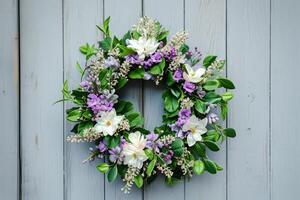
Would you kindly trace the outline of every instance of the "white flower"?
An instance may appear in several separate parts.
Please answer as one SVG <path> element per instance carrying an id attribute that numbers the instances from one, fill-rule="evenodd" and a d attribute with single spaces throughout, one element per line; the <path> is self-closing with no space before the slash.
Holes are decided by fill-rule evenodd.
<path id="1" fill-rule="evenodd" d="M 125 156 L 124 160 L 124 164 L 131 165 L 129 166 L 135 167 L 141 169 L 143 166 L 143 162 L 147 160 L 147 157 L 143 149 L 145 148 L 146 144 L 146 140 L 144 136 L 138 131 L 129 134 L 129 139 L 130 143 L 125 144 L 123 151 L 123 153 Z"/>
<path id="2" fill-rule="evenodd" d="M 159 43 L 153 38 L 148 39 L 143 37 L 141 37 L 137 40 L 133 39 L 131 40 L 127 40 L 128 47 L 133 49 L 139 56 L 139 58 L 143 60 L 145 57 L 154 53 L 159 45 Z"/>
<path id="3" fill-rule="evenodd" d="M 202 80 L 202 76 L 204 75 L 206 70 L 204 68 L 200 67 L 195 71 L 194 70 L 189 64 L 185 64 L 186 72 L 183 73 L 183 78 L 187 81 L 194 83 L 197 83 L 201 81 Z"/>
<path id="4" fill-rule="evenodd" d="M 116 131 L 117 130 L 120 123 L 123 120 L 124 116 L 117 116 L 116 113 L 115 109 L 114 109 L 109 112 L 105 112 L 101 113 L 101 117 L 97 120 L 97 123 L 94 128 L 97 132 L 102 132 L 104 136 L 108 135 L 112 136 Z"/>
<path id="5" fill-rule="evenodd" d="M 206 126 L 207 124 L 207 118 L 201 119 L 203 120 L 198 119 L 195 115 L 192 115 L 188 121 L 184 124 L 182 129 L 186 132 L 188 131 L 189 133 L 187 137 L 187 140 L 188 146 L 193 146 L 197 141 L 201 141 L 202 140 L 202 136 L 201 135 L 207 132 Z"/>

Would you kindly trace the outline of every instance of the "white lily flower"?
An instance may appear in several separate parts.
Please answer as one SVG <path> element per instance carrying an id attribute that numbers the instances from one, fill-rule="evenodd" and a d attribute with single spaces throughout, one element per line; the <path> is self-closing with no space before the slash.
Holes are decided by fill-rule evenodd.
<path id="1" fill-rule="evenodd" d="M 145 148 L 146 144 L 146 138 L 138 131 L 129 134 L 129 139 L 130 143 L 125 144 L 124 148 L 123 149 L 123 153 L 125 156 L 124 160 L 124 164 L 128 165 L 141 169 L 143 166 L 143 162 L 147 160 L 147 157 L 143 149 Z"/>
<path id="2" fill-rule="evenodd" d="M 117 130 L 120 123 L 123 120 L 124 116 L 117 116 L 115 109 L 113 109 L 109 112 L 105 112 L 101 113 L 101 117 L 97 120 L 97 123 L 94 128 L 97 132 L 102 132 L 104 136 L 108 135 L 112 136 L 116 131 Z"/>
<path id="3" fill-rule="evenodd" d="M 183 78 L 187 81 L 194 83 L 198 83 L 203 79 L 202 76 L 204 75 L 206 70 L 202 67 L 197 68 L 199 69 L 194 70 L 189 64 L 185 64 L 186 72 L 183 72 Z"/>
<path id="4" fill-rule="evenodd" d="M 138 54 L 140 59 L 144 60 L 145 57 L 154 53 L 159 45 L 159 43 L 153 38 L 149 38 L 149 39 L 142 37 L 141 37 L 137 40 L 133 39 L 129 40 L 127 40 L 127 47 L 132 48 Z"/>
<path id="5" fill-rule="evenodd" d="M 207 132 L 206 126 L 207 124 L 207 118 L 201 119 L 203 120 L 198 119 L 195 115 L 192 115 L 188 121 L 183 126 L 182 130 L 189 133 L 187 137 L 187 140 L 188 146 L 193 146 L 197 141 L 201 141 L 202 140 L 202 136 L 201 135 Z"/>

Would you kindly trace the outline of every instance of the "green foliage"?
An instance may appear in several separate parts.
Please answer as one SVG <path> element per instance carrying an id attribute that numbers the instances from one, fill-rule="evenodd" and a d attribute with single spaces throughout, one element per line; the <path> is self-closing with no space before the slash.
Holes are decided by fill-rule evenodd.
<path id="1" fill-rule="evenodd" d="M 209 80 L 205 82 L 203 86 L 204 89 L 208 91 L 212 91 L 218 88 L 219 84 L 220 83 L 216 80 Z"/>
<path id="2" fill-rule="evenodd" d="M 199 114 L 204 114 L 206 112 L 207 108 L 205 103 L 199 99 L 196 99 L 195 102 L 194 106 L 197 112 L 201 113 Z"/>
<path id="3" fill-rule="evenodd" d="M 128 78 L 135 79 L 142 79 L 144 76 L 145 71 L 144 68 L 138 68 L 134 69 L 135 70 L 129 72 L 128 76 L 130 77 Z"/>
<path id="4" fill-rule="evenodd" d="M 204 172 L 205 168 L 204 162 L 200 160 L 196 160 L 194 163 L 194 167 L 193 168 L 194 172 L 198 175 L 202 174 Z"/>
<path id="5" fill-rule="evenodd" d="M 228 79 L 224 78 L 219 78 L 216 80 L 218 80 L 221 86 L 227 89 L 235 89 L 235 87 L 232 81 Z"/>
<path id="6" fill-rule="evenodd" d="M 218 145 L 214 142 L 209 140 L 207 140 L 203 142 L 211 151 L 219 151 L 220 149 Z"/>
<path id="7" fill-rule="evenodd" d="M 207 68 L 208 67 L 215 61 L 216 61 L 217 56 L 214 56 L 210 55 L 206 57 L 205 57 L 203 61 L 203 66 Z"/>
<path id="8" fill-rule="evenodd" d="M 175 156 L 181 156 L 183 153 L 183 146 L 184 144 L 182 140 L 178 138 L 177 137 L 173 143 L 172 141 L 171 148 L 173 151 Z"/>
<path id="9" fill-rule="evenodd" d="M 102 27 L 101 27 L 97 25 L 97 28 L 103 33 L 105 37 L 109 37 L 110 35 L 110 30 L 109 25 L 110 21 L 110 17 L 109 17 L 107 18 L 106 18 L 104 22 Z"/>
<path id="10" fill-rule="evenodd" d="M 143 186 L 143 179 L 141 175 L 137 175 L 134 179 L 134 182 L 137 187 L 140 188 Z"/>
<path id="11" fill-rule="evenodd" d="M 147 176 L 150 177 L 152 173 L 154 168 L 157 161 L 157 157 L 155 156 L 153 160 L 148 164 L 146 171 Z"/>
<path id="12" fill-rule="evenodd" d="M 97 168 L 100 172 L 105 173 L 109 170 L 109 165 L 106 163 L 102 163 L 98 165 L 97 164 Z"/>
<path id="13" fill-rule="evenodd" d="M 223 134 L 227 136 L 228 137 L 232 137 L 232 138 L 236 136 L 236 133 L 234 129 L 232 128 L 227 128 L 223 130 Z"/>
<path id="14" fill-rule="evenodd" d="M 179 107 L 179 103 L 177 97 L 173 95 L 171 91 L 166 91 L 163 96 L 164 100 L 164 106 L 165 110 L 171 113 L 176 111 Z"/>
<path id="15" fill-rule="evenodd" d="M 217 172 L 217 168 L 216 164 L 212 161 L 208 159 L 204 159 L 205 168 L 208 172 L 212 174 L 216 174 Z"/>
<path id="16" fill-rule="evenodd" d="M 107 175 L 107 178 L 109 182 L 113 182 L 117 177 L 118 173 L 118 170 L 117 165 L 115 165 L 111 168 L 110 169 Z"/>
<path id="17" fill-rule="evenodd" d="M 149 71 L 151 74 L 156 75 L 163 75 L 164 71 L 164 69 L 166 65 L 165 59 L 161 59 L 163 60 L 158 64 L 153 66 Z"/>
<path id="18" fill-rule="evenodd" d="M 95 55 L 97 51 L 96 52 L 97 48 L 96 50 L 95 45 L 90 46 L 87 42 L 85 45 L 80 46 L 80 52 L 86 56 L 86 60 L 88 60 L 91 56 Z"/>

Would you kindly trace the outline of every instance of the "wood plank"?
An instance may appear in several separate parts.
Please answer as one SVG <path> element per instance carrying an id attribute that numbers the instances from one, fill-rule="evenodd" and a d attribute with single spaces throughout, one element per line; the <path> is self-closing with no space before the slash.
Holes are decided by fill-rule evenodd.
<path id="1" fill-rule="evenodd" d="M 144 0 L 144 15 L 154 18 L 161 22 L 166 29 L 170 30 L 170 34 L 175 34 L 175 33 L 184 29 L 183 2 L 182 0 L 167 0 L 163 1 L 155 0 Z M 156 126 L 160 126 L 162 120 L 163 108 L 162 93 L 164 89 L 162 86 L 156 86 L 153 81 L 149 80 L 150 81 L 144 81 L 144 107 L 145 127 L 150 130 L 153 130 Z M 184 182 L 181 182 L 174 186 L 170 187 L 165 184 L 164 178 L 162 175 L 149 185 L 145 185 L 144 199 L 148 200 L 157 199 L 184 199 Z M 166 12 L 166 9 L 170 11 Z"/>
<path id="2" fill-rule="evenodd" d="M 142 13 L 142 1 L 140 0 L 123 1 L 119 0 L 108 0 L 110 1 L 105 1 L 104 6 L 105 4 L 104 11 L 105 17 L 111 16 L 111 26 L 112 34 L 121 37 L 130 29 L 132 25 L 136 23 Z M 133 199 L 138 200 L 143 198 L 143 194 L 142 190 L 133 187 L 130 194 L 124 194 L 120 189 L 124 186 L 124 182 L 118 178 L 118 180 L 114 183 L 109 183 L 106 179 L 105 190 L 105 195 L 106 199 L 112 200 L 116 199 Z M 125 87 L 120 95 L 120 99 L 125 99 L 131 101 L 134 105 L 135 110 L 142 112 L 142 81 L 132 81 Z"/>
<path id="3" fill-rule="evenodd" d="M 2 199 L 17 200 L 19 197 L 19 126 L 19 44 L 18 21 L 18 3 L 16 0 L 0 1 L 0 25 L 1 29 L 0 44 L 0 100 L 0 108 L 0 125 L 1 129 L 0 134 L 1 139 L 0 142 L 0 160 L 2 160 L 0 174 L 0 193 Z"/>
<path id="4" fill-rule="evenodd" d="M 225 43 L 226 33 L 226 4 L 225 0 L 193 0 L 185 2 L 185 27 L 189 33 L 189 43 L 191 47 L 196 46 L 203 51 L 204 55 L 209 54 L 213 54 L 217 55 L 221 58 L 225 59 L 226 53 Z M 208 156 L 223 166 L 224 170 L 215 175 L 213 175 L 206 173 L 198 177 L 195 175 L 190 182 L 186 182 L 186 188 L 185 195 L 186 199 L 201 199 L 222 200 L 226 200 L 226 142 L 221 145 L 222 150 L 216 153 L 209 152 Z"/>
<path id="5" fill-rule="evenodd" d="M 236 200 L 243 199 L 247 200 L 254 199 L 261 200 L 270 199 L 269 190 L 269 169 L 270 165 L 269 160 L 269 141 L 270 137 L 269 122 L 269 81 L 270 31 L 270 0 L 239 1 L 229 0 L 227 8 L 228 17 L 227 20 L 228 27 L 227 44 L 228 65 L 227 69 L 229 78 L 233 79 L 236 85 L 237 89 L 234 93 L 235 97 L 230 106 L 228 126 L 236 128 L 238 136 L 234 139 L 228 141 L 228 199 Z"/>
<path id="6" fill-rule="evenodd" d="M 60 90 L 63 82 L 62 31 L 62 2 L 59 0 L 48 1 L 28 0 L 26 2 L 22 1 L 20 3 L 21 62 L 21 139 L 22 161 L 22 194 L 21 198 L 24 200 L 33 200 L 50 199 L 63 200 L 63 189 L 63 108 L 62 104 L 53 106 L 53 102 L 62 98 Z"/>
<path id="7" fill-rule="evenodd" d="M 300 158 L 299 154 L 300 150 L 299 142 L 300 140 L 299 129 L 300 109 L 299 104 L 300 100 L 299 85 L 299 78 L 300 68 L 299 70 L 300 42 L 299 36 L 300 34 L 299 19 L 300 15 L 299 11 L 300 7 L 300 2 L 293 0 L 281 1 L 277 0 L 273 0 L 271 4 L 272 5 L 271 12 L 272 13 L 271 20 L 271 80 L 271 129 L 272 133 L 271 142 L 271 156 L 272 168 L 271 181 L 272 187 L 271 195 L 272 199 L 277 200 L 285 199 L 288 200 L 298 199 L 300 195 L 299 184 L 300 186 L 300 175 L 299 171 L 300 165 Z"/>
<path id="8" fill-rule="evenodd" d="M 103 0 L 92 0 L 87 3 L 87 2 L 80 0 L 64 0 L 64 63 L 65 79 L 69 81 L 71 89 L 77 87 L 80 82 L 80 75 L 75 66 L 77 60 L 83 67 L 85 63 L 85 58 L 79 51 L 79 46 L 80 46 L 86 43 L 95 44 L 101 37 L 100 31 L 95 26 L 103 23 Z M 82 161 L 89 155 L 89 147 L 95 148 L 94 143 L 85 143 L 79 144 L 65 142 L 66 153 L 65 156 L 65 170 L 66 176 L 65 181 L 66 199 L 75 200 L 89 199 L 90 200 L 97 200 L 104 199 L 104 175 L 97 171 L 96 165 L 102 161 L 98 159 L 91 163 L 87 163 L 83 164 Z M 65 120 L 65 135 L 68 135 L 74 124 L 70 123 Z M 68 102 L 65 107 L 69 108 L 75 106 Z"/>

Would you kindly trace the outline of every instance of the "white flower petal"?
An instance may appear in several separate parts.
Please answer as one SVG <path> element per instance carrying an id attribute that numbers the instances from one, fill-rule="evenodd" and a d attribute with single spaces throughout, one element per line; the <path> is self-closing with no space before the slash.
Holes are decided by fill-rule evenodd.
<path id="1" fill-rule="evenodd" d="M 187 137 L 187 141 L 189 147 L 190 145 L 190 147 L 194 145 L 196 142 L 192 134 L 190 133 Z"/>

